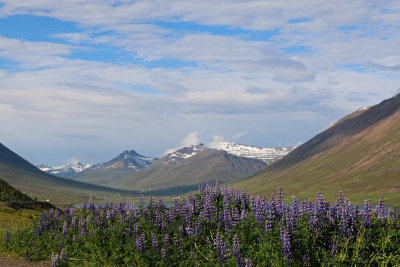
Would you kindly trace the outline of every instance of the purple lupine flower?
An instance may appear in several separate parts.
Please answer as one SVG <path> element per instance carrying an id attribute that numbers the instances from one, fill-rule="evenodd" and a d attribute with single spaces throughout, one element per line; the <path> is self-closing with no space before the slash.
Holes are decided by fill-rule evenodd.
<path id="1" fill-rule="evenodd" d="M 165 262 L 167 258 L 166 248 L 163 247 L 161 250 L 161 257 Z"/>
<path id="2" fill-rule="evenodd" d="M 80 217 L 78 222 L 79 230 L 80 233 L 83 238 L 86 234 L 85 227 L 85 222 L 84 222 L 82 217 Z"/>
<path id="3" fill-rule="evenodd" d="M 142 235 L 137 236 L 135 242 L 135 246 L 138 252 L 143 252 L 144 250 L 144 242 L 145 236 L 144 234 L 140 234 Z"/>
<path id="4" fill-rule="evenodd" d="M 87 204 L 85 203 L 84 202 L 83 209 L 83 216 L 85 216 L 87 208 Z"/>
<path id="5" fill-rule="evenodd" d="M 169 243 L 169 235 L 167 234 L 165 234 L 163 239 L 163 243 L 164 247 L 168 247 Z"/>
<path id="6" fill-rule="evenodd" d="M 10 231 L 8 230 L 7 229 L 5 239 L 5 243 L 8 243 L 10 239 Z"/>
<path id="7" fill-rule="evenodd" d="M 378 206 L 376 208 L 377 218 L 381 220 L 384 220 L 386 216 L 384 201 L 383 196 L 382 196 L 379 201 Z"/>
<path id="8" fill-rule="evenodd" d="M 280 237 L 282 245 L 283 252 L 287 261 L 290 262 L 291 260 L 291 250 L 290 237 L 288 231 L 283 227 L 281 227 L 280 230 Z"/>
<path id="9" fill-rule="evenodd" d="M 229 207 L 229 203 L 226 197 L 224 197 L 223 200 L 223 219 L 225 223 L 225 231 L 229 231 L 230 230 L 232 225 L 230 211 Z"/>
<path id="10" fill-rule="evenodd" d="M 298 197 L 294 197 L 293 199 L 292 210 L 292 217 L 296 222 L 300 215 L 300 213 L 299 202 L 297 198 Z"/>
<path id="11" fill-rule="evenodd" d="M 233 253 L 235 257 L 238 264 L 238 266 L 240 266 L 242 265 L 242 261 L 240 249 L 240 242 L 239 237 L 235 234 L 233 238 Z"/>
<path id="12" fill-rule="evenodd" d="M 95 210 L 95 206 L 94 206 L 92 197 L 90 197 L 89 200 L 89 210 L 91 211 Z"/>
<path id="13" fill-rule="evenodd" d="M 332 255 L 333 256 L 335 256 L 337 251 L 338 242 L 339 242 L 337 237 L 338 236 L 334 235 L 332 236 L 331 237 L 330 244 L 329 246 L 328 253 Z"/>
<path id="14" fill-rule="evenodd" d="M 185 228 L 186 233 L 188 236 L 192 236 L 193 235 L 193 231 L 190 225 L 191 224 L 187 224 Z"/>
<path id="15" fill-rule="evenodd" d="M 341 206 L 343 206 L 345 203 L 346 198 L 345 198 L 343 193 L 341 190 L 338 194 L 338 197 L 336 201 L 336 205 Z"/>
<path id="16" fill-rule="evenodd" d="M 54 254 L 53 252 L 51 258 L 52 262 L 51 267 L 56 267 L 57 265 L 57 261 L 59 261 L 59 259 L 60 259 L 58 254 Z"/>
<path id="17" fill-rule="evenodd" d="M 56 209 L 54 213 L 54 217 L 56 221 L 60 221 L 61 220 L 60 215 L 61 213 Z"/>
<path id="18" fill-rule="evenodd" d="M 222 266 L 225 260 L 228 255 L 228 248 L 227 250 L 226 245 L 223 241 L 219 233 L 218 232 L 215 238 L 214 248 L 216 251 L 220 261 L 220 262 Z"/>
<path id="19" fill-rule="evenodd" d="M 246 259 L 245 262 L 246 260 L 246 265 L 244 266 L 248 267 L 252 267 L 253 265 L 251 259 Z"/>
<path id="20" fill-rule="evenodd" d="M 240 220 L 244 220 L 247 216 L 246 209 L 246 204 L 245 199 L 243 196 L 241 199 L 241 211 Z"/>
<path id="21" fill-rule="evenodd" d="M 233 207 L 232 209 L 232 213 L 231 218 L 232 216 L 232 220 L 231 222 L 232 226 L 235 226 L 236 225 L 236 221 L 237 223 L 240 219 L 239 211 L 238 211 L 237 207 Z"/>
<path id="22" fill-rule="evenodd" d="M 364 222 L 367 227 L 371 222 L 372 213 L 371 215 L 372 210 L 371 205 L 371 201 L 369 200 L 365 200 L 364 203 L 364 208 L 363 212 Z"/>
<path id="23" fill-rule="evenodd" d="M 74 216 L 71 221 L 71 227 L 72 231 L 75 230 L 76 224 L 76 220 Z"/>
<path id="24" fill-rule="evenodd" d="M 266 209 L 266 213 L 265 230 L 268 231 L 272 231 L 273 218 L 273 214 L 271 209 L 269 208 Z"/>
<path id="25" fill-rule="evenodd" d="M 64 221 L 62 233 L 63 233 L 63 237 L 66 238 L 68 234 L 68 226 L 66 221 Z"/>
<path id="26" fill-rule="evenodd" d="M 153 233 L 152 238 L 152 248 L 154 253 L 158 252 L 158 242 L 157 237 L 155 233 Z"/>
<path id="27" fill-rule="evenodd" d="M 217 179 L 215 187 L 215 191 L 216 195 L 219 195 L 221 192 L 220 186 L 218 182 L 218 181 Z"/>

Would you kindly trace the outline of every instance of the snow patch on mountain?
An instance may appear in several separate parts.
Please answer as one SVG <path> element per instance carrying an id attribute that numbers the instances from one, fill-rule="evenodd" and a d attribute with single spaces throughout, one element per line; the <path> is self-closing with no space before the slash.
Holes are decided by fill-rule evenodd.
<path id="1" fill-rule="evenodd" d="M 67 176 L 75 174 L 83 171 L 91 167 L 92 165 L 87 163 L 77 162 L 70 162 L 72 163 L 67 163 L 61 166 L 49 166 L 41 164 L 35 166 L 37 167 L 41 170 L 50 174 L 54 175 L 63 176 Z"/>
<path id="2" fill-rule="evenodd" d="M 217 144 L 214 144 L 211 148 L 225 151 L 229 153 L 237 156 L 261 160 L 268 163 L 271 163 L 278 160 L 286 155 L 296 148 L 294 147 L 284 147 L 266 148 L 262 148 L 258 147 L 239 144 L 228 142 L 222 142 Z"/>
<path id="3" fill-rule="evenodd" d="M 182 148 L 177 150 L 173 152 L 168 154 L 165 158 L 164 163 L 167 164 L 172 164 L 178 162 L 182 160 L 187 159 L 206 149 L 208 149 L 202 144 L 198 144 L 200 145 L 194 145 L 187 147 Z"/>

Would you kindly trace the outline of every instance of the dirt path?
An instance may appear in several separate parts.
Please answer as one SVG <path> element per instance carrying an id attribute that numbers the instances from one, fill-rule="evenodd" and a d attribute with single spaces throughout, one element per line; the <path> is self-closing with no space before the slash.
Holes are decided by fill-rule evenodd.
<path id="1" fill-rule="evenodd" d="M 51 266 L 51 263 L 47 262 L 30 262 L 23 259 L 18 258 L 14 258 L 2 256 L 0 256 L 0 266 L 3 267 L 33 267 L 31 266 L 38 267 L 46 267 Z"/>

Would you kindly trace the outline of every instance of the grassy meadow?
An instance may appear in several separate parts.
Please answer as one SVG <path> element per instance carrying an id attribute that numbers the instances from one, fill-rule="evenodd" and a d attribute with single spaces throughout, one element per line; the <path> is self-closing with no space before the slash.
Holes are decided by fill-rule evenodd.
<path id="1" fill-rule="evenodd" d="M 138 198 L 140 205 L 134 205 L 126 201 L 118 203 L 106 202 L 104 207 L 96 207 L 91 201 L 81 209 L 66 208 L 62 212 L 53 209 L 43 212 L 41 216 L 35 211 L 12 211 L 2 207 L 2 214 L 8 213 L 21 223 L 14 225 L 10 222 L 2 226 L 0 240 L 2 253 L 10 253 L 37 261 L 44 260 L 51 261 L 54 266 L 269 266 L 400 266 L 400 212 L 398 208 L 386 209 L 383 198 L 375 208 L 368 199 L 361 210 L 342 195 L 338 196 L 335 202 L 329 203 L 320 192 L 314 201 L 310 200 L 300 202 L 297 198 L 286 197 L 282 189 L 273 197 L 255 197 L 229 187 L 220 187 L 217 183 L 215 187 L 199 185 L 199 191 L 175 199 L 172 207 L 166 206 L 162 197 L 157 200 L 151 197 L 146 204 L 142 195 Z"/>

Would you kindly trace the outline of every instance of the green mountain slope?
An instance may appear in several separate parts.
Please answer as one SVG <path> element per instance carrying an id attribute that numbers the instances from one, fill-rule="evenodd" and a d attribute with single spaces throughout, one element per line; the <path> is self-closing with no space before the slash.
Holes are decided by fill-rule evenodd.
<path id="1" fill-rule="evenodd" d="M 319 134 L 290 153 L 284 158 L 257 174 L 234 184 L 235 187 L 242 187 L 256 194 L 269 194 L 275 192 L 281 185 L 287 195 L 295 195 L 303 198 L 310 197 L 315 197 L 317 191 L 320 191 L 331 200 L 336 198 L 338 191 L 343 191 L 351 200 L 359 202 L 367 198 L 376 201 L 382 194 L 389 203 L 400 203 L 400 94 L 368 109 L 361 109 L 345 117 L 325 131 Z"/>
<path id="2" fill-rule="evenodd" d="M 32 197 L 36 197 L 40 199 L 49 199 L 53 202 L 56 202 L 61 199 L 68 202 L 74 201 L 77 202 L 86 201 L 91 196 L 99 198 L 107 197 L 112 198 L 135 195 L 137 193 L 124 190 L 119 190 L 91 184 L 84 183 L 64 178 L 53 176 L 44 172 L 43 172 L 21 157 L 6 147 L 2 144 L 0 144 L 0 178 L 10 185 Z"/>
<path id="3" fill-rule="evenodd" d="M 32 201 L 32 199 L 27 196 L 14 188 L 1 179 L 0 180 L 0 201 L 18 200 L 21 201 Z"/>
<path id="4" fill-rule="evenodd" d="M 116 179 L 105 185 L 132 190 L 150 190 L 171 189 L 175 187 L 180 190 L 186 189 L 186 191 L 191 190 L 197 187 L 198 182 L 205 183 L 213 183 L 217 180 L 221 183 L 231 182 L 245 177 L 255 173 L 265 168 L 267 164 L 260 160 L 250 159 L 236 156 L 220 150 L 201 148 L 193 153 L 194 155 L 187 158 L 179 158 L 179 155 L 189 155 L 195 147 L 188 147 L 174 153 L 166 156 L 155 162 L 148 167 L 140 171 L 117 180 Z"/>

